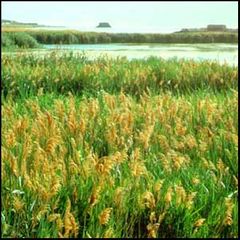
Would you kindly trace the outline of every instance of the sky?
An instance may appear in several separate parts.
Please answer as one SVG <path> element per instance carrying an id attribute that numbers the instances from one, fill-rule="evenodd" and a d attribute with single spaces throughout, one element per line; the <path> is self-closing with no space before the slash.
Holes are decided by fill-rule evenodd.
<path id="1" fill-rule="evenodd" d="M 128 32 L 142 30 L 147 31 L 170 32 L 180 30 L 183 28 L 194 28 L 205 27 L 209 24 L 224 24 L 231 28 L 238 28 L 238 1 L 232 1 L 193 2 L 185 1 L 179 2 L 160 1 L 135 2 L 126 1 L 105 2 L 83 1 L 79 2 L 73 1 L 60 2 L 54 1 L 43 2 L 39 1 L 1 1 L 2 19 L 13 20 L 23 22 L 35 22 L 39 24 L 58 26 L 63 26 L 70 28 L 90 30 L 96 27 L 99 22 L 109 22 L 113 29 L 117 29 Z"/>

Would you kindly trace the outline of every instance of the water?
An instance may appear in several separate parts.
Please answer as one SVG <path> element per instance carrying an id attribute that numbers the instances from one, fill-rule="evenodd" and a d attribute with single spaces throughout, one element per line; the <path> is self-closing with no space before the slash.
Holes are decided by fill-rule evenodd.
<path id="1" fill-rule="evenodd" d="M 178 58 L 182 58 L 198 60 L 215 60 L 221 63 L 227 63 L 231 65 L 238 65 L 238 44 L 214 44 L 209 44 L 83 44 L 61 45 L 44 45 L 44 48 L 50 50 L 57 49 L 61 51 L 66 50 L 70 50 L 78 52 L 84 52 L 88 57 L 93 58 L 98 57 L 103 55 L 107 55 L 113 57 L 121 56 L 125 56 L 129 59 L 140 58 L 146 58 L 152 56 L 161 57 L 165 59 L 176 57 Z"/>

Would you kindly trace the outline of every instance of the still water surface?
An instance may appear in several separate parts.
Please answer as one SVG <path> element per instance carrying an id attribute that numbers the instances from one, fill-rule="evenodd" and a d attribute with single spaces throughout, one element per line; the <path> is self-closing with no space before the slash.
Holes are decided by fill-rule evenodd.
<path id="1" fill-rule="evenodd" d="M 53 44 L 51 45 L 43 45 L 45 49 L 51 50 L 55 49 L 62 50 L 71 50 L 75 52 L 83 52 L 91 58 L 100 57 L 98 56 L 107 55 L 113 57 L 121 56 L 125 56 L 129 59 L 140 58 L 146 58 L 152 56 L 161 57 L 165 59 L 176 57 L 179 58 L 184 58 L 198 60 L 215 60 L 221 63 L 225 62 L 232 65 L 238 65 L 238 44 L 81 44 L 61 45 L 57 45 Z"/>

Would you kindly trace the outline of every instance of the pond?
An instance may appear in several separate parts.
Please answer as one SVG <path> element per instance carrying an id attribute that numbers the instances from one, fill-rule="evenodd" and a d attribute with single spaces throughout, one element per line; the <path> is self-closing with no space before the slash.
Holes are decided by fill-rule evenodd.
<path id="1" fill-rule="evenodd" d="M 82 44 L 60 45 L 43 45 L 44 49 L 51 50 L 56 49 L 64 51 L 66 50 L 70 50 L 78 52 L 84 52 L 88 57 L 93 58 L 98 57 L 102 55 L 106 55 L 114 57 L 121 56 L 125 56 L 129 59 L 138 58 L 146 58 L 152 56 L 161 57 L 165 59 L 176 57 L 179 58 L 184 58 L 198 60 L 215 60 L 221 63 L 225 62 L 232 65 L 238 65 L 238 44 L 213 44 L 204 43 L 202 44 Z"/>

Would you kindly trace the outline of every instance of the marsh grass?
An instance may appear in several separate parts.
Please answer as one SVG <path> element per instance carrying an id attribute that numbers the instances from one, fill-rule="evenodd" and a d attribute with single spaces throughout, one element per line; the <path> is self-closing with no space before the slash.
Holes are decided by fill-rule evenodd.
<path id="1" fill-rule="evenodd" d="M 2 57 L 2 64 L 2 180 L 2 209 L 1 213 L 2 237 L 72 237 L 76 238 L 103 237 L 157 237 L 161 238 L 184 237 L 238 237 L 238 112 L 238 68 L 210 62 L 179 61 L 155 59 L 128 61 L 124 57 L 116 60 L 102 59 L 90 61 L 84 57 L 68 55 L 59 58 L 53 55 L 45 58 L 25 57 Z"/>
<path id="2" fill-rule="evenodd" d="M 195 62 L 192 60 L 179 60 L 174 58 L 169 60 L 165 60 L 153 57 L 143 60 L 136 60 L 128 61 L 125 57 L 114 59 L 104 57 L 100 57 L 95 60 L 88 60 L 85 55 L 79 54 L 74 55 L 73 52 L 58 55 L 57 52 L 53 52 L 48 56 L 39 57 L 33 54 L 27 55 L 7 56 L 3 56 L 2 61 L 3 66 L 2 73 L 2 92 L 5 96 L 10 95 L 15 98 L 20 97 L 26 97 L 38 94 L 40 90 L 44 93 L 52 92 L 65 95 L 69 92 L 76 95 L 88 94 L 95 96 L 100 91 L 105 91 L 114 94 L 121 92 L 139 97 L 143 92 L 148 91 L 157 94 L 164 91 L 170 91 L 174 93 L 190 93 L 197 90 L 220 92 L 228 91 L 228 89 L 237 89 L 238 85 L 238 71 L 237 67 L 233 67 L 226 64 L 220 65 L 214 61 L 209 61 Z"/>

